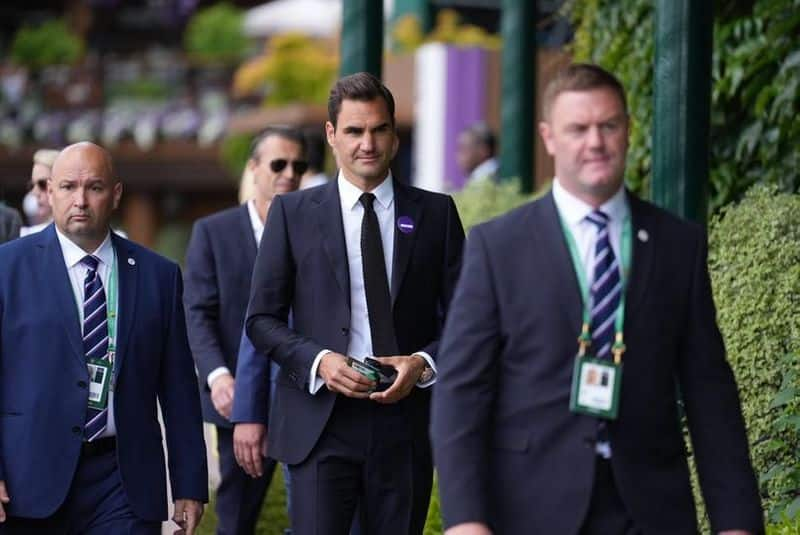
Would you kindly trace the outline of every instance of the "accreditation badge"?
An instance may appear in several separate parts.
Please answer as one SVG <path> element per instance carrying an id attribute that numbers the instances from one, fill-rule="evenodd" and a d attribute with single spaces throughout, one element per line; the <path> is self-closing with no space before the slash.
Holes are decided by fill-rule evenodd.
<path id="1" fill-rule="evenodd" d="M 583 356 L 575 359 L 570 400 L 570 408 L 572 412 L 611 420 L 616 419 L 618 413 L 619 395 L 622 377 L 622 363 L 616 364 L 612 361 Z"/>
<path id="2" fill-rule="evenodd" d="M 105 409 L 107 405 L 107 400 L 111 382 L 112 372 L 112 363 L 105 359 L 90 359 L 87 363 L 89 375 L 89 389 L 88 406 L 93 409 L 100 410 Z"/>

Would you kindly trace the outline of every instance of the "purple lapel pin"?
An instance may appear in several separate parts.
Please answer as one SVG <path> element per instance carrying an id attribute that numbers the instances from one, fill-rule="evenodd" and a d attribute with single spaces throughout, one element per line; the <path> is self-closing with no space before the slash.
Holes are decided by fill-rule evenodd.
<path id="1" fill-rule="evenodd" d="M 410 217 L 406 216 L 402 216 L 397 219 L 397 226 L 400 231 L 405 234 L 409 234 L 414 231 L 415 225 L 413 221 Z"/>

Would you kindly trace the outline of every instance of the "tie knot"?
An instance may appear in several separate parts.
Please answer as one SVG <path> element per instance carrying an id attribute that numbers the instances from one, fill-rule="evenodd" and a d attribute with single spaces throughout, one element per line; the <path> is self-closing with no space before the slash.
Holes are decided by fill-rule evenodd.
<path id="1" fill-rule="evenodd" d="M 599 229 L 605 228 L 609 221 L 609 216 L 604 212 L 600 210 L 594 210 L 585 217 L 585 219 L 595 225 Z"/>
<path id="2" fill-rule="evenodd" d="M 95 257 L 91 255 L 86 255 L 81 261 L 81 263 L 92 271 L 96 271 L 99 264 L 99 260 Z"/>
<path id="3" fill-rule="evenodd" d="M 360 197 L 360 201 L 364 208 L 369 211 L 373 209 L 373 204 L 375 199 L 375 195 L 371 193 L 363 193 Z"/>

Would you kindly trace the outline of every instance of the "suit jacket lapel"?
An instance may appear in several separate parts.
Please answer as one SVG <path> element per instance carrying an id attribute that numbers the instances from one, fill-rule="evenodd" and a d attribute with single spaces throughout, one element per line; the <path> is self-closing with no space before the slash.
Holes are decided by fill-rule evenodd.
<path id="1" fill-rule="evenodd" d="M 139 267 L 133 251 L 124 240 L 112 232 L 112 241 L 117 259 L 119 301 L 117 305 L 118 311 L 118 316 L 115 364 L 115 371 L 119 375 L 131 335 L 136 313 L 136 301 Z"/>
<path id="2" fill-rule="evenodd" d="M 241 227 L 240 229 L 241 235 L 246 236 L 245 241 L 244 253 L 245 255 L 244 264 L 250 266 L 254 265 L 257 252 L 258 245 L 255 240 L 253 229 L 250 218 L 248 204 L 246 203 L 241 206 L 239 211 L 240 215 L 239 222 Z"/>
<path id="3" fill-rule="evenodd" d="M 394 240 L 391 287 L 392 301 L 393 305 L 400 290 L 417 236 L 420 232 L 423 213 L 419 193 L 395 180 L 394 185 L 395 219 Z M 396 224 L 402 218 L 405 223 L 409 222 L 413 225 L 410 231 L 404 233 Z"/>
<path id="4" fill-rule="evenodd" d="M 576 337 L 582 324 L 583 304 L 583 299 L 580 293 L 580 287 L 565 239 L 552 192 L 549 192 L 538 205 L 540 210 L 534 214 L 538 215 L 530 227 L 539 229 L 538 235 L 543 244 L 541 258 L 546 262 L 551 262 L 559 272 L 564 273 L 562 291 L 564 296 L 561 300 L 562 310 L 567 317 L 569 324 L 576 327 Z"/>
<path id="5" fill-rule="evenodd" d="M 323 246 L 342 292 L 343 292 L 348 309 L 350 308 L 350 295 L 349 272 L 340 201 L 337 181 L 333 180 L 325 187 L 320 189 L 315 197 L 314 202 L 318 203 L 317 215 L 318 219 L 318 227 L 321 235 Z"/>
<path id="6" fill-rule="evenodd" d="M 42 231 L 42 241 L 40 245 L 44 250 L 44 267 L 46 275 L 44 280 L 48 281 L 48 287 L 52 288 L 58 306 L 61 310 L 61 316 L 68 340 L 74 351 L 74 355 L 85 368 L 86 362 L 82 338 L 82 328 L 77 307 L 81 306 L 76 301 L 66 267 L 62 250 L 56 234 L 55 227 L 51 225 L 48 229 Z"/>
<path id="7" fill-rule="evenodd" d="M 632 194 L 627 193 L 631 213 L 632 235 L 632 251 L 631 266 L 626 297 L 626 309 L 625 314 L 626 324 L 635 316 L 633 312 L 641 303 L 653 265 L 654 251 L 653 239 L 655 234 L 655 230 L 647 205 Z"/>

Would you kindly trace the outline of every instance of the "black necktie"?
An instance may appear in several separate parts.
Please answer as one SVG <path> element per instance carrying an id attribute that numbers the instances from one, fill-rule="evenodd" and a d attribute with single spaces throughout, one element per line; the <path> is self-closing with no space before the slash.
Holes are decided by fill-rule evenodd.
<path id="1" fill-rule="evenodd" d="M 391 298 L 386 270 L 380 228 L 373 206 L 375 196 L 370 193 L 362 193 L 360 201 L 364 208 L 361 230 L 361 245 L 363 274 L 373 352 L 374 356 L 389 356 L 398 354 L 392 315 Z"/>

